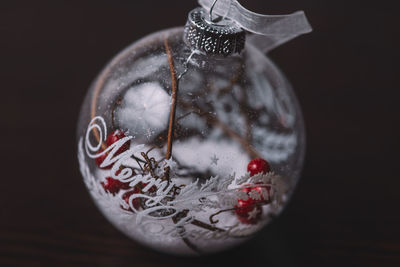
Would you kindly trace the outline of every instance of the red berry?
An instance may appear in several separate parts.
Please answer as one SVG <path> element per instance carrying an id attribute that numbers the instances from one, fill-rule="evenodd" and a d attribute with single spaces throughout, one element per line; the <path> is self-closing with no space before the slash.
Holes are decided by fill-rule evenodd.
<path id="1" fill-rule="evenodd" d="M 105 143 L 106 143 L 107 147 L 108 147 L 114 143 L 127 136 L 125 134 L 123 131 L 117 129 L 110 134 L 108 136 Z M 116 155 L 117 155 L 124 152 L 130 148 L 130 140 L 126 141 L 115 154 Z M 95 159 L 97 166 L 101 167 L 100 166 L 103 161 L 104 161 L 108 154 L 109 153 L 106 153 L 101 156 Z M 111 164 L 105 167 L 102 167 L 102 169 L 111 169 L 113 164 Z M 103 152 L 106 149 L 100 148 L 99 153 Z"/>
<path id="2" fill-rule="evenodd" d="M 128 184 L 130 183 L 124 183 L 117 179 L 115 179 L 111 177 L 106 177 L 106 181 L 105 182 L 101 182 L 101 184 L 105 190 L 114 195 L 120 191 L 121 189 L 126 190 L 131 188 L 132 187 Z M 117 170 L 116 173 L 117 176 L 121 171 L 122 170 Z M 133 170 L 133 175 L 135 175 L 135 173 Z"/>
<path id="3" fill-rule="evenodd" d="M 250 161 L 247 167 L 247 171 L 251 173 L 249 174 L 252 176 L 256 174 L 261 173 L 265 174 L 270 171 L 270 167 L 269 163 L 265 160 L 261 158 L 257 158 Z"/>
<path id="4" fill-rule="evenodd" d="M 238 218 L 242 223 L 251 224 L 256 223 L 260 217 L 262 212 L 261 206 L 265 201 L 269 201 L 270 187 L 268 186 L 253 186 L 255 187 L 250 187 L 239 189 L 246 193 L 248 197 L 246 200 L 242 199 L 238 199 L 238 203 L 235 207 L 235 211 L 238 216 Z M 258 193 L 258 197 L 252 198 L 250 195 Z M 268 195 L 268 199 L 263 198 L 266 192 Z M 249 186 L 248 184 L 244 186 Z"/>
<path id="5" fill-rule="evenodd" d="M 132 194 L 137 194 L 141 192 L 139 188 L 138 187 L 134 187 L 133 190 L 127 192 L 122 195 L 122 199 L 129 205 L 129 199 Z M 132 204 L 133 206 L 136 210 L 140 208 L 141 205 L 140 198 L 135 198 L 132 200 Z M 131 206 L 130 208 L 130 205 L 128 209 L 126 209 L 121 206 L 121 208 L 130 211 L 132 211 Z"/>
<path id="6" fill-rule="evenodd" d="M 106 145 L 109 146 L 118 141 L 121 139 L 125 138 L 126 136 L 124 132 L 118 129 L 114 131 L 107 137 L 106 141 Z M 130 145 L 130 140 L 126 141 L 116 153 L 117 154 L 119 154 L 129 149 Z"/>
<path id="7" fill-rule="evenodd" d="M 110 178 L 112 177 L 107 177 L 105 182 L 101 182 L 102 187 L 103 185 L 104 190 L 114 195 L 120 191 L 122 189 L 126 190 L 130 188 L 129 183 L 124 183 L 116 179 Z"/>

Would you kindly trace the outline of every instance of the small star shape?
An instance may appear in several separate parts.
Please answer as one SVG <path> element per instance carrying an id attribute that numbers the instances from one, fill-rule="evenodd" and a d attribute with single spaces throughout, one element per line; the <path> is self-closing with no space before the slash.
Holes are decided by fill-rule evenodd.
<path id="1" fill-rule="evenodd" d="M 146 138 L 149 140 L 152 136 L 154 132 L 153 130 L 149 129 L 147 129 L 146 132 Z"/>
<path id="2" fill-rule="evenodd" d="M 253 209 L 253 210 L 248 213 L 248 218 L 249 220 L 254 219 L 256 218 L 259 212 L 260 211 L 256 208 Z"/>
<path id="3" fill-rule="evenodd" d="M 217 165 L 217 161 L 220 160 L 216 157 L 215 153 L 212 158 L 211 156 L 211 164 L 213 164 Z"/>

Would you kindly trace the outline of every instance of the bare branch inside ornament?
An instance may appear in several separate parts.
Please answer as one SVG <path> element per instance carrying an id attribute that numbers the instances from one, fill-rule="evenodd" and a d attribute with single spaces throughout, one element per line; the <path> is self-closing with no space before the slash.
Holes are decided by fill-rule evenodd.
<path id="1" fill-rule="evenodd" d="M 166 159 L 170 159 L 172 155 L 172 150 L 174 134 L 175 120 L 176 109 L 178 93 L 178 81 L 177 79 L 172 56 L 167 38 L 165 38 L 164 41 L 165 50 L 167 54 L 169 66 L 171 77 L 172 92 L 171 95 L 171 106 L 169 118 L 168 135 L 166 158 Z M 165 171 L 165 179 L 168 180 L 171 178 L 169 176 L 170 172 L 170 168 L 166 166 Z"/>

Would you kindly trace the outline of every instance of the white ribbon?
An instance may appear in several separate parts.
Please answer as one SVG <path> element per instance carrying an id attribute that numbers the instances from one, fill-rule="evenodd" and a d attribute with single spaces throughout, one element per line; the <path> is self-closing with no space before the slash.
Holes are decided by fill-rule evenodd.
<path id="1" fill-rule="evenodd" d="M 249 37 L 248 41 L 265 53 L 266 53 L 278 46 L 300 35 L 311 32 L 312 29 L 303 11 L 298 11 L 294 13 L 285 15 L 266 15 L 258 14 L 248 10 L 239 4 L 238 0 L 218 0 L 214 6 L 212 13 L 233 20 L 243 29 L 254 34 Z M 209 11 L 214 3 L 214 0 L 198 0 L 199 4 L 205 9 Z"/>

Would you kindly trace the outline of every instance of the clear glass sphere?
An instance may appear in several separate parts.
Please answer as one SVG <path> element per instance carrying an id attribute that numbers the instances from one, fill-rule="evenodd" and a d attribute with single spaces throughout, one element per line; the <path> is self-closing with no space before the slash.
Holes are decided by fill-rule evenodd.
<path id="1" fill-rule="evenodd" d="M 84 180 L 96 204 L 105 216 L 120 230 L 133 239 L 154 249 L 174 254 L 210 253 L 229 248 L 246 240 L 267 224 L 281 211 L 294 189 L 302 166 L 305 142 L 303 119 L 292 89 L 283 75 L 269 59 L 248 42 L 241 54 L 227 56 L 209 55 L 190 49 L 183 40 L 183 28 L 175 28 L 152 34 L 134 43 L 119 54 L 106 66 L 92 84 L 82 106 L 77 130 L 79 163 Z"/>

